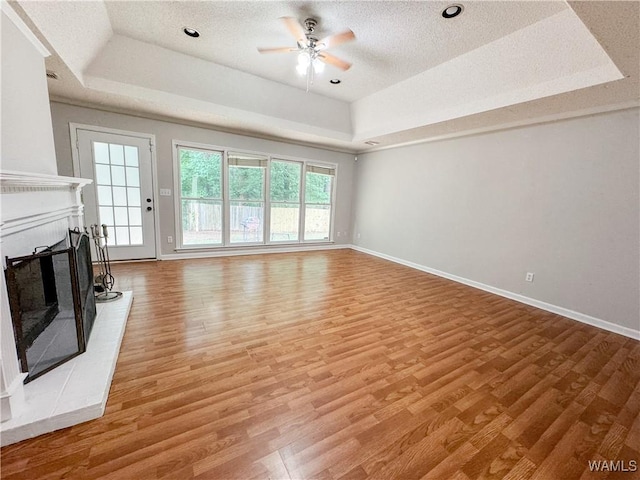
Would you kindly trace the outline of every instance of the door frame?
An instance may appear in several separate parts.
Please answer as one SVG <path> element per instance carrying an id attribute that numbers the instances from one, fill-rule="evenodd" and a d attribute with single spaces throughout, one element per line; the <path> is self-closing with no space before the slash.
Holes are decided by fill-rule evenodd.
<path id="1" fill-rule="evenodd" d="M 158 177 L 156 155 L 156 139 L 155 134 L 142 133 L 99 126 L 70 122 L 69 125 L 71 145 L 73 176 L 80 178 L 80 164 L 79 149 L 78 130 L 85 130 L 99 133 L 114 134 L 145 139 L 149 141 L 150 145 L 150 149 L 152 181 L 152 197 L 154 208 L 154 219 L 155 257 L 151 259 L 159 260 L 162 256 L 160 237 L 160 221 L 158 195 L 156 191 L 158 188 Z M 83 225 L 84 223 L 84 213 L 83 215 Z"/>

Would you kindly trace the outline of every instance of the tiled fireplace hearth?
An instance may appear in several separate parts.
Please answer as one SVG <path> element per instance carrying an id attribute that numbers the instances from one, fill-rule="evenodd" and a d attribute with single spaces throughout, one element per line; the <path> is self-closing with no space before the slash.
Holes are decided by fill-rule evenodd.
<path id="1" fill-rule="evenodd" d="M 2 418 L 0 425 L 0 437 L 2 446 L 99 417 L 103 413 L 132 298 L 131 292 L 126 292 L 121 300 L 99 306 L 86 352 L 24 385 L 25 373 L 21 372 L 15 342 L 4 273 L 0 275 L 1 301 L 0 336 L 0 411 Z M 9 171 L 0 171 L 1 201 L 0 254 L 5 268 L 5 257 L 18 257 L 32 254 L 36 247 L 54 245 L 69 234 L 67 230 L 83 226 L 83 206 L 81 200 L 81 189 L 91 182 L 85 179 Z"/>

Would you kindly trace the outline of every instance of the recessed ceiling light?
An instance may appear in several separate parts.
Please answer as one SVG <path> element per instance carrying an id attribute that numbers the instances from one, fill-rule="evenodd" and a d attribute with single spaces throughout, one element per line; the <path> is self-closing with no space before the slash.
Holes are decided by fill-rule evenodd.
<path id="1" fill-rule="evenodd" d="M 330 83 L 336 85 L 341 83 L 341 80 L 339 79 L 332 79 L 331 78 Z"/>
<path id="2" fill-rule="evenodd" d="M 58 74 L 52 71 L 48 70 L 46 72 L 46 77 L 52 79 L 56 80 L 60 78 L 59 77 Z"/>
<path id="3" fill-rule="evenodd" d="M 380 142 L 372 141 L 366 141 L 365 144 L 372 146 L 378 145 L 379 143 Z"/>
<path id="4" fill-rule="evenodd" d="M 454 4 L 445 8 L 442 12 L 442 16 L 447 19 L 456 17 L 457 16 L 462 13 L 463 9 L 463 6 L 459 4 Z"/>
<path id="5" fill-rule="evenodd" d="M 200 36 L 200 33 L 195 29 L 189 27 L 185 27 L 184 26 L 183 31 L 186 35 L 191 37 L 196 38 Z"/>

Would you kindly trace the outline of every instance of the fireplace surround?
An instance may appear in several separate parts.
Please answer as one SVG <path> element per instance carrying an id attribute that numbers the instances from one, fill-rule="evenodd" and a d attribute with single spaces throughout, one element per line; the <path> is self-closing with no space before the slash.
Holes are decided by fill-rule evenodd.
<path id="1" fill-rule="evenodd" d="M 4 264 L 5 258 L 12 258 L 30 255 L 34 247 L 40 245 L 53 245 L 67 236 L 69 229 L 83 226 L 83 206 L 81 198 L 81 189 L 92 182 L 85 179 L 27 172 L 0 170 L 1 205 L 0 214 L 0 258 Z M 5 278 L 3 273 L 0 277 L 0 361 L 0 415 L 3 422 L 21 414 L 25 408 L 24 388 L 23 381 L 27 375 L 22 371 L 16 348 Z"/>
<path id="2" fill-rule="evenodd" d="M 0 442 L 2 446 L 100 417 L 104 412 L 133 296 L 129 291 L 118 301 L 96 306 L 96 317 L 85 352 L 25 384 L 26 373 L 22 372 L 15 341 L 5 275 L 0 274 Z M 67 236 L 70 229 L 83 228 L 83 207 L 80 190 L 92 180 L 35 173 L 0 170 L 1 201 L 0 218 L 0 260 L 31 255 L 35 245 L 54 245 Z"/>

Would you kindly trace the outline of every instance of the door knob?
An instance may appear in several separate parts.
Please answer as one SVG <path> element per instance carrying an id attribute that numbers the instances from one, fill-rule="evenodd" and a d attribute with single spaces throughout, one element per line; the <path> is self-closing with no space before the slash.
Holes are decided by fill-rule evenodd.
<path id="1" fill-rule="evenodd" d="M 148 211 L 152 211 L 152 207 L 150 206 L 149 206 L 145 209 Z"/>
<path id="2" fill-rule="evenodd" d="M 147 203 L 151 203 L 152 201 L 152 199 L 150 198 L 148 198 L 146 199 Z"/>

